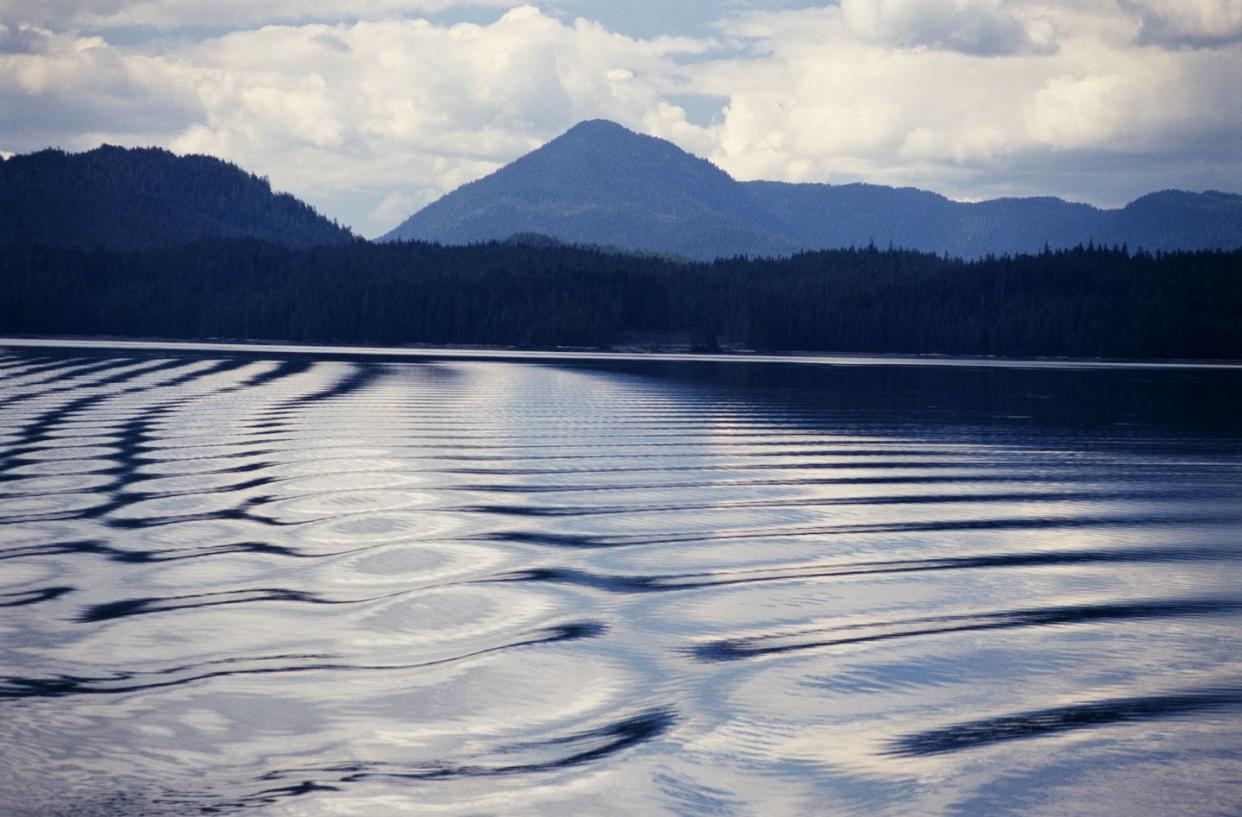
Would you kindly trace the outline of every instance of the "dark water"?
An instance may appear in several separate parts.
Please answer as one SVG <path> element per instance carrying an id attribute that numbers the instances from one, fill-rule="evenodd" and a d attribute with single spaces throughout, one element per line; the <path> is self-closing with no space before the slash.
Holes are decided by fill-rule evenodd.
<path id="1" fill-rule="evenodd" d="M 288 815 L 1242 815 L 1242 371 L 575 361 L 351 360 L 326 354 L 261 357 L 204 352 L 12 349 L 0 352 L 0 799 L 2 815 L 257 814 Z"/>

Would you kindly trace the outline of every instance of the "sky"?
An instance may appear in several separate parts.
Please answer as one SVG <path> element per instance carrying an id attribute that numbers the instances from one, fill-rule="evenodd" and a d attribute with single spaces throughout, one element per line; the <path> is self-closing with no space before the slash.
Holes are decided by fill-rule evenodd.
<path id="1" fill-rule="evenodd" d="M 1166 188 L 1242 192 L 1242 0 L 843 0 L 829 5 L 795 0 L 470 0 L 0 0 L 0 153 L 22 153 L 50 146 L 82 151 L 103 143 L 164 146 L 178 153 L 208 153 L 237 163 L 369 237 L 386 232 L 423 205 L 539 146 L 583 119 L 605 118 L 676 143 L 739 178 L 838 183 L 858 181 L 932 189 L 963 201 L 1014 195 L 1052 195 L 1111 207 Z"/>

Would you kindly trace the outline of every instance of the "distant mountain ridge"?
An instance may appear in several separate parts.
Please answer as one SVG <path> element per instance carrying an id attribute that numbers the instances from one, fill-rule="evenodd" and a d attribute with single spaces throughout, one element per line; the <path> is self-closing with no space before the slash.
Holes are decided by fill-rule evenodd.
<path id="1" fill-rule="evenodd" d="M 0 163 L 0 244 L 25 244 L 129 250 L 206 238 L 257 238 L 296 247 L 346 243 L 355 240 L 349 230 L 332 222 L 292 195 L 273 192 L 267 180 L 214 157 L 198 155 L 180 156 L 159 148 L 124 148 L 107 145 L 77 154 L 52 149 L 12 157 Z"/>
<path id="2" fill-rule="evenodd" d="M 461 244 L 503 239 L 517 233 L 541 233 L 567 242 L 605 245 L 705 259 L 738 255 L 779 256 L 807 250 L 869 245 L 892 246 L 972 258 L 1094 243 L 1152 250 L 1242 248 L 1242 196 L 1227 193 L 1166 191 L 1150 194 L 1114 211 L 1049 197 L 1000 199 L 973 203 L 958 202 L 928 191 L 863 184 L 796 184 L 764 181 L 738 182 L 718 168 L 664 140 L 638 134 L 603 119 L 579 123 L 564 134 L 488 176 L 465 185 L 414 214 L 378 241 L 419 240 Z"/>
<path id="3" fill-rule="evenodd" d="M 700 258 L 747 253 L 760 246 L 771 254 L 792 252 L 797 247 L 780 234 L 780 224 L 737 182 L 709 162 L 689 154 L 667 141 L 638 134 L 601 119 L 580 123 L 561 137 L 484 178 L 467 184 L 430 205 L 379 240 L 428 240 L 452 245 L 504 239 L 520 232 L 545 234 L 571 243 L 614 246 Z"/>

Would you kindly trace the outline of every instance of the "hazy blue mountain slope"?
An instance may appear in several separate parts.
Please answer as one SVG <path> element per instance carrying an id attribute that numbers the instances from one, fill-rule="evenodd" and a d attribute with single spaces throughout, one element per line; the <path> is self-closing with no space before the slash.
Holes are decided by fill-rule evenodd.
<path id="1" fill-rule="evenodd" d="M 797 243 L 808 248 L 878 245 L 921 246 L 938 239 L 951 227 L 950 218 L 952 202 L 937 194 L 908 188 L 900 189 L 860 184 L 837 186 L 756 181 L 743 183 L 755 198 L 776 214 Z"/>
<path id="2" fill-rule="evenodd" d="M 794 184 L 762 181 L 738 183 L 716 167 L 663 140 L 634 133 L 612 122 L 584 122 L 546 145 L 482 179 L 466 185 L 416 213 L 380 240 L 423 240 L 457 244 L 502 239 L 515 233 L 541 233 L 569 242 L 616 246 L 706 259 L 734 255 L 783 255 L 800 250 L 875 245 L 902 247 L 971 258 L 1085 244 L 1090 241 L 1160 250 L 1242 247 L 1242 197 L 1219 193 L 1163 192 L 1144 197 L 1117 211 L 1050 198 L 1011 198 L 972 203 L 957 202 L 927 191 L 862 184 Z"/>
<path id="3" fill-rule="evenodd" d="M 575 243 L 607 245 L 700 257 L 745 253 L 786 254 L 797 249 L 773 215 L 752 200 L 747 190 L 709 162 L 692 156 L 666 141 L 636 134 L 608 121 L 583 122 L 551 142 L 486 177 L 466 185 L 425 208 L 379 240 L 427 240 L 456 244 L 503 239 L 516 233 L 537 232 Z"/>
<path id="4" fill-rule="evenodd" d="M 837 185 L 747 182 L 754 197 L 780 216 L 797 242 L 811 248 L 864 246 L 871 242 L 965 257 L 1037 251 L 1047 243 L 1057 246 L 1071 246 L 1088 241 L 1092 234 L 1100 231 L 1102 211 L 1088 205 L 1072 204 L 1053 198 L 1001 199 L 976 203 L 956 202 L 938 194 L 914 189 L 860 184 Z"/>
<path id="5" fill-rule="evenodd" d="M 131 249 L 211 237 L 244 237 L 264 239 L 292 246 L 339 244 L 352 240 L 351 234 L 291 195 L 273 193 L 267 181 L 226 162 L 207 156 L 179 156 L 161 149 L 130 149 L 106 146 L 75 155 L 52 149 L 0 161 L 0 243 L 23 243 L 86 248 Z"/>
<path id="6" fill-rule="evenodd" d="M 1181 249 L 1204 248 L 1234 249 L 1242 245 L 1242 195 L 1211 191 L 1202 193 L 1168 190 L 1143 196 L 1120 210 L 1106 211 L 1105 225 L 1101 231 L 1101 239 L 1108 244 L 1127 244 L 1132 248 L 1141 246 L 1147 249 L 1169 251 Z"/>

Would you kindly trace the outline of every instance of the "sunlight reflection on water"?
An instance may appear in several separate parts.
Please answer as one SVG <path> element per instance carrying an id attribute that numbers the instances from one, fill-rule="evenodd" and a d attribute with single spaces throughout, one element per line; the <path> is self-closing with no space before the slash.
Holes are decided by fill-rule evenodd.
<path id="1" fill-rule="evenodd" d="M 426 352 L 411 360 L 130 347 L 110 350 L 11 348 L 0 353 L 0 793 L 4 814 L 501 814 L 1214 815 L 1242 812 L 1242 589 L 1237 585 L 1242 525 L 1242 371 L 1222 369 L 829 365 L 695 361 L 475 360 Z"/>

